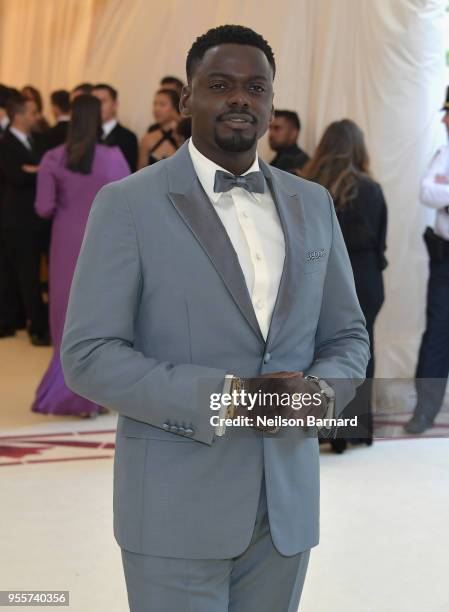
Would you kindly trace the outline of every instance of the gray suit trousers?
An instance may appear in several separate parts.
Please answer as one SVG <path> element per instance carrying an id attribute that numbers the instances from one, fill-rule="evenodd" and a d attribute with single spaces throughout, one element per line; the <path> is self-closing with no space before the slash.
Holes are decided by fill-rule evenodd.
<path id="1" fill-rule="evenodd" d="M 134 553 L 122 548 L 122 558 L 130 608 L 130 612 L 244 612 L 297 612 L 309 559 L 310 549 L 292 556 L 283 556 L 275 548 L 270 535 L 265 488 L 265 478 L 262 478 L 260 495 L 252 538 L 248 548 L 238 557 L 227 559 L 189 559 L 154 556 Z"/>

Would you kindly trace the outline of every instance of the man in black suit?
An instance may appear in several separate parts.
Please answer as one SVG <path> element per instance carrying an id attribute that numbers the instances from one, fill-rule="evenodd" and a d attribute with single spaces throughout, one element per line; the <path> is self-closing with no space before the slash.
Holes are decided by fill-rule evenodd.
<path id="1" fill-rule="evenodd" d="M 52 111 L 56 120 L 56 124 L 48 130 L 44 135 L 44 146 L 46 150 L 62 145 L 66 140 L 70 118 L 70 95 L 68 91 L 64 90 L 56 90 L 51 95 L 51 99 Z"/>
<path id="2" fill-rule="evenodd" d="M 118 103 L 118 91 L 109 85 L 101 83 L 94 86 L 92 94 L 99 99 L 101 103 L 103 127 L 103 135 L 102 142 L 109 146 L 118 146 L 121 150 L 130 168 L 131 172 L 135 172 L 137 168 L 138 144 L 136 135 L 131 131 L 120 124 L 117 119 Z"/>
<path id="3" fill-rule="evenodd" d="M 296 144 L 300 133 L 301 126 L 299 117 L 296 112 L 287 110 L 275 110 L 273 119 L 269 127 L 269 140 L 270 148 L 277 153 L 275 157 L 269 164 L 283 170 L 294 173 L 302 168 L 309 159 L 309 156 Z"/>
<path id="4" fill-rule="evenodd" d="M 4 248 L 11 281 L 17 288 L 22 299 L 29 324 L 28 330 L 32 344 L 39 346 L 49 345 L 48 322 L 48 313 L 42 297 L 40 285 L 40 258 L 48 238 L 48 222 L 39 218 L 34 210 L 36 179 L 40 154 L 30 136 L 38 117 L 37 107 L 35 102 L 15 93 L 8 101 L 9 128 L 0 141 L 0 169 L 4 186 L 1 211 L 2 244 Z M 11 309 L 14 304 L 14 296 L 6 295 L 0 300 L 0 321 L 11 320 Z"/>
<path id="5" fill-rule="evenodd" d="M 10 271 L 4 245 L 2 233 L 0 230 L 0 338 L 11 336 L 15 334 L 15 330 L 23 326 L 23 309 L 17 289 L 11 278 Z M 9 118 L 7 114 L 7 102 L 12 93 L 9 87 L 0 83 L 0 141 L 7 130 L 9 123 Z M 0 209 L 4 192 L 4 180 L 0 170 Z M 4 305 L 6 300 L 8 300 L 8 308 L 1 307 L 2 303 Z"/>

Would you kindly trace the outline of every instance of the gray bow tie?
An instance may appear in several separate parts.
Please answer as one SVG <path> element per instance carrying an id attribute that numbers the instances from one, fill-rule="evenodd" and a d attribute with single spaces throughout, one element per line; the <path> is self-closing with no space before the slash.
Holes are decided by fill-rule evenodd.
<path id="1" fill-rule="evenodd" d="M 265 184 L 264 177 L 261 171 L 251 172 L 245 175 L 237 176 L 230 173 L 219 170 L 217 170 L 215 174 L 214 187 L 214 192 L 226 192 L 235 187 L 240 187 L 245 189 L 249 192 L 264 193 L 265 189 Z"/>

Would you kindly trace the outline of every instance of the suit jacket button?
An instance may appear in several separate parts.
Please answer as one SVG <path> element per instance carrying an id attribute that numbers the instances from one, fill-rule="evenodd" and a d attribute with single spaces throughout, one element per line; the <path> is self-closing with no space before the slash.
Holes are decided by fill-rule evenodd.
<path id="1" fill-rule="evenodd" d="M 271 360 L 271 355 L 268 351 L 264 356 L 263 362 L 266 364 Z"/>

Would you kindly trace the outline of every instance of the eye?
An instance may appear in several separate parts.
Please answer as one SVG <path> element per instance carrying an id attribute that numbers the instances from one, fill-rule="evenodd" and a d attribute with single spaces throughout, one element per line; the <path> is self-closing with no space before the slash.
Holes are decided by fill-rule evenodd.
<path id="1" fill-rule="evenodd" d="M 224 89 L 226 86 L 224 83 L 220 82 L 216 83 L 212 83 L 210 86 L 211 89 L 220 90 L 220 89 Z"/>
<path id="2" fill-rule="evenodd" d="M 261 93 L 265 92 L 265 88 L 263 86 L 255 84 L 254 84 L 250 86 L 250 90 L 255 92 L 257 93 Z"/>

